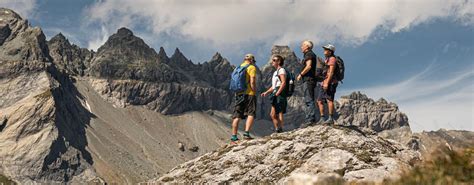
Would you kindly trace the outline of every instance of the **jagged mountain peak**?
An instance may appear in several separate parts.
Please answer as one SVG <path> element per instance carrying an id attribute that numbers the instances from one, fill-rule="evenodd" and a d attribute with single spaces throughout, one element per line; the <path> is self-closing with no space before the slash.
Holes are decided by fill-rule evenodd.
<path id="1" fill-rule="evenodd" d="M 4 63 L 0 64 L 0 77 L 21 73 L 23 71 L 42 71 L 48 64 L 49 66 L 50 59 L 48 55 L 48 49 L 45 36 L 39 27 L 30 27 L 27 20 L 21 18 L 15 11 L 5 8 L 0 8 L 0 57 Z"/>
<path id="2" fill-rule="evenodd" d="M 209 62 L 210 63 L 213 65 L 226 66 L 231 66 L 230 62 L 225 58 L 218 52 L 216 52 Z"/>
<path id="3" fill-rule="evenodd" d="M 68 40 L 61 32 L 57 34 L 50 39 L 50 41 L 68 41 Z"/>
<path id="4" fill-rule="evenodd" d="M 356 100 L 369 100 L 368 96 L 364 94 L 359 91 L 355 92 L 354 92 L 349 95 L 343 96 L 341 96 L 341 99 Z"/>
<path id="5" fill-rule="evenodd" d="M 60 47 L 70 47 L 72 46 L 68 39 L 61 33 L 58 33 L 58 34 L 51 38 L 48 42 L 48 44 L 58 44 L 62 46 Z"/>
<path id="6" fill-rule="evenodd" d="M 284 67 L 289 69 L 293 71 L 299 69 L 300 67 L 299 60 L 298 58 L 292 49 L 288 46 L 274 45 L 273 47 L 272 45 L 271 53 L 270 57 L 267 63 L 263 68 L 263 71 L 268 70 L 272 68 L 271 63 L 272 57 L 276 55 L 280 55 L 281 56 L 285 59 L 285 63 Z"/>
<path id="7" fill-rule="evenodd" d="M 125 53 L 131 54 L 135 57 L 144 57 L 148 58 L 158 56 L 154 49 L 150 47 L 140 38 L 134 35 L 132 31 L 127 28 L 123 27 L 118 29 L 116 33 L 110 36 L 106 42 L 99 48 L 97 53 L 101 53 L 105 51 L 116 50 L 116 54 Z"/>
<path id="8" fill-rule="evenodd" d="M 162 47 L 160 47 L 158 54 L 158 58 L 159 62 L 163 62 L 168 63 L 169 61 L 169 57 L 168 57 L 166 52 L 164 48 Z"/>
<path id="9" fill-rule="evenodd" d="M 123 28 L 119 28 L 117 31 L 117 35 L 124 36 L 133 36 L 133 32 L 129 29 L 125 27 L 121 27 Z"/>
<path id="10" fill-rule="evenodd" d="M 170 59 L 170 64 L 181 69 L 188 70 L 193 70 L 195 66 L 190 60 L 186 58 L 182 52 L 181 52 L 179 48 L 176 48 L 173 54 Z"/>
<path id="11" fill-rule="evenodd" d="M 34 34 L 43 34 L 41 29 L 37 28 L 30 28 L 30 25 L 28 24 L 28 20 L 22 18 L 19 14 L 14 11 L 10 9 L 4 8 L 0 8 L 0 28 L 6 27 L 10 28 L 11 36 L 14 37 L 20 33 L 25 31 L 28 29 L 32 29 L 30 30 L 34 32 Z"/>
<path id="12" fill-rule="evenodd" d="M 166 52 L 163 47 L 160 47 L 158 54 L 160 56 L 168 57 Z"/>
<path id="13" fill-rule="evenodd" d="M 214 61 L 221 61 L 223 59 L 222 55 L 218 52 L 216 52 L 212 58 L 211 60 Z"/>
<path id="14" fill-rule="evenodd" d="M 290 48 L 289 46 L 285 45 L 273 45 L 271 51 L 273 53 L 288 53 L 293 52 Z"/>
<path id="15" fill-rule="evenodd" d="M 175 50 L 171 58 L 175 60 L 183 60 L 188 61 L 188 60 L 180 50 L 179 48 L 175 48 Z"/>
<path id="16" fill-rule="evenodd" d="M 49 53 L 54 63 L 59 70 L 67 73 L 70 75 L 77 75 L 81 76 L 85 75 L 87 67 L 88 67 L 93 57 L 94 53 L 86 48 L 81 48 L 75 44 L 71 44 L 67 38 L 61 33 L 59 33 L 56 35 L 47 42 L 49 49 Z"/>
<path id="17" fill-rule="evenodd" d="M 0 25 L 3 24 L 7 24 L 11 22 L 14 22 L 18 20 L 23 20 L 23 19 L 19 14 L 12 10 L 7 8 L 1 8 L 0 6 Z"/>

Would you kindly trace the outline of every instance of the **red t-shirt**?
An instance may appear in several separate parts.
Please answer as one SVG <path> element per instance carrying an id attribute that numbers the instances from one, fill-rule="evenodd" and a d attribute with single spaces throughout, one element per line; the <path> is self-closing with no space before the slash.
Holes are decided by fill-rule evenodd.
<path id="1" fill-rule="evenodd" d="M 330 57 L 325 59 L 325 63 L 329 66 L 334 66 L 334 70 L 331 82 L 331 84 L 338 83 L 338 81 L 336 80 L 334 75 L 336 71 L 335 72 L 336 68 L 336 58 L 333 56 Z M 329 69 L 328 67 L 328 72 L 326 77 L 324 81 L 324 83 L 327 83 L 329 79 Z"/>

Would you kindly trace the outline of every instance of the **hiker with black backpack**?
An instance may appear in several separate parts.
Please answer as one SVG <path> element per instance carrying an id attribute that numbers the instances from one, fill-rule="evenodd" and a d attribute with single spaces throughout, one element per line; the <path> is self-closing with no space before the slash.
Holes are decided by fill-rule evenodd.
<path id="1" fill-rule="evenodd" d="M 275 128 L 275 132 L 279 133 L 283 132 L 283 124 L 284 126 L 283 116 L 286 112 L 287 106 L 287 97 L 291 96 L 294 91 L 294 78 L 291 72 L 287 71 L 286 69 L 282 67 L 284 64 L 284 58 L 279 55 L 275 55 L 272 59 L 271 63 L 275 70 L 272 76 L 272 86 L 267 90 L 260 95 L 263 97 L 265 97 L 270 94 L 271 106 L 272 104 L 270 115 Z"/>
<path id="2" fill-rule="evenodd" d="M 334 54 L 336 49 L 334 45 L 328 44 L 323 46 L 325 58 L 324 64 L 325 72 L 325 76 L 323 81 L 319 83 L 318 87 L 319 91 L 317 100 L 321 118 L 318 123 L 321 124 L 334 124 L 334 120 L 333 116 L 334 110 L 334 100 L 337 87 L 340 80 L 342 80 L 344 72 L 344 67 L 342 59 Z M 326 101 L 328 106 L 328 111 L 329 115 L 325 118 L 323 101 Z"/>
<path id="3" fill-rule="evenodd" d="M 257 100 L 256 95 L 256 77 L 257 69 L 255 65 L 255 57 L 251 54 L 247 54 L 244 59 L 243 63 L 234 70 L 231 77 L 230 88 L 231 91 L 235 92 L 235 105 L 232 117 L 232 130 L 231 143 L 235 143 L 239 140 L 237 136 L 238 129 L 238 125 L 241 119 L 246 119 L 245 132 L 242 136 L 246 139 L 253 139 L 250 134 L 250 129 L 253 124 L 256 113 Z"/>
<path id="4" fill-rule="evenodd" d="M 312 42 L 308 40 L 301 42 L 301 50 L 304 54 L 304 58 L 301 62 L 303 68 L 297 78 L 298 81 L 303 80 L 303 84 L 304 100 L 307 108 L 306 111 L 305 123 L 302 124 L 301 127 L 306 127 L 315 123 L 316 113 L 316 103 L 315 98 L 316 82 L 315 77 L 317 56 L 312 50 L 313 46 Z"/>

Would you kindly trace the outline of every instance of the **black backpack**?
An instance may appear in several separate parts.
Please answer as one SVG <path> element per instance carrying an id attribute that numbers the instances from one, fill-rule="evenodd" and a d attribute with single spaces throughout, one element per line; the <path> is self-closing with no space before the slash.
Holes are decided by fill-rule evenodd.
<path id="1" fill-rule="evenodd" d="M 337 56 L 335 56 L 336 58 L 336 67 L 334 76 L 336 80 L 341 81 L 344 79 L 345 68 L 343 59 L 341 57 Z"/>
<path id="2" fill-rule="evenodd" d="M 281 96 L 286 97 L 291 97 L 293 94 L 295 90 L 295 86 L 294 81 L 295 83 L 295 78 L 294 74 L 289 71 L 285 69 L 284 69 L 286 73 L 286 85 L 281 94 Z M 278 77 L 279 79 L 279 76 Z M 281 79 L 280 80 L 281 82 Z"/>
<path id="3" fill-rule="evenodd" d="M 316 80 L 319 82 L 321 82 L 326 78 L 329 67 L 323 60 L 323 59 L 319 57 L 317 58 L 316 73 Z M 334 56 L 336 59 L 336 64 L 333 78 L 337 80 L 338 81 L 342 81 L 344 78 L 345 69 L 344 62 L 342 58 L 338 56 Z"/>

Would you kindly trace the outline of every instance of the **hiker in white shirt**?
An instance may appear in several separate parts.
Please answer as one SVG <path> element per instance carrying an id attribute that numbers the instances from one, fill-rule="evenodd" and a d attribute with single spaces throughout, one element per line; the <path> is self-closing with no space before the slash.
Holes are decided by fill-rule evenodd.
<path id="1" fill-rule="evenodd" d="M 272 76 L 272 86 L 268 90 L 261 94 L 262 98 L 270 94 L 271 104 L 272 106 L 270 114 L 273 123 L 275 128 L 275 132 L 279 133 L 283 132 L 283 114 L 286 113 L 287 103 L 287 97 L 282 94 L 287 84 L 286 83 L 287 74 L 286 70 L 282 67 L 284 64 L 284 58 L 279 55 L 275 55 L 272 59 L 272 65 L 276 70 Z"/>

